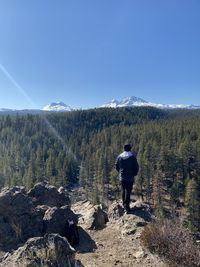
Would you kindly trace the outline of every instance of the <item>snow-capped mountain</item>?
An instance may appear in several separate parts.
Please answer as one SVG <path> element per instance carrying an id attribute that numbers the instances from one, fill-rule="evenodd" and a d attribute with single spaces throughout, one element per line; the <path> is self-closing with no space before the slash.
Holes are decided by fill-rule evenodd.
<path id="1" fill-rule="evenodd" d="M 119 101 L 114 99 L 107 103 L 101 106 L 102 107 L 108 107 L 112 108 L 123 107 L 144 106 L 150 106 L 162 109 L 175 109 L 179 108 L 186 109 L 200 109 L 200 105 L 192 105 L 174 104 L 160 104 L 149 102 L 140 98 L 133 96 L 125 98 L 123 100 Z"/>
<path id="2" fill-rule="evenodd" d="M 62 102 L 54 102 L 46 106 L 41 109 L 24 109 L 18 110 L 20 109 L 14 109 L 0 108 L 0 113 L 3 114 L 36 114 L 44 112 L 60 112 L 73 111 L 74 109 Z"/>
<path id="3" fill-rule="evenodd" d="M 133 96 L 122 99 L 121 101 L 114 99 L 109 102 L 105 104 L 100 106 L 101 107 L 116 108 L 121 107 L 125 107 L 144 106 L 142 107 L 149 106 L 154 107 L 162 109 L 200 109 L 200 105 L 196 105 L 190 104 L 192 105 L 176 104 L 160 104 L 149 102 L 141 98 L 135 97 L 136 96 Z M 76 109 L 74 109 L 64 103 L 60 101 L 61 102 L 54 102 L 46 106 L 41 109 L 24 109 L 20 110 L 14 109 L 0 108 L 0 113 L 3 114 L 15 114 L 17 113 L 22 114 L 26 114 L 30 113 L 33 114 L 37 114 L 43 112 L 61 112 L 72 111 Z"/>
<path id="4" fill-rule="evenodd" d="M 54 102 L 42 108 L 43 111 L 54 111 L 58 112 L 67 111 L 72 111 L 73 109 L 69 106 L 62 102 Z"/>
<path id="5" fill-rule="evenodd" d="M 115 99 L 111 100 L 112 101 L 108 103 L 101 106 L 102 107 L 114 107 L 112 108 L 120 107 L 133 106 L 144 105 L 148 102 L 140 98 L 138 98 L 133 96 L 131 97 L 125 98 L 121 101 L 119 101 Z"/>

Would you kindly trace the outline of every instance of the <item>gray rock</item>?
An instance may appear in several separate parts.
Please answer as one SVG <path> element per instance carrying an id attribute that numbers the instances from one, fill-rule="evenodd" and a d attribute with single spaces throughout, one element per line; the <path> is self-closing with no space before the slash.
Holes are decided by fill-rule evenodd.
<path id="1" fill-rule="evenodd" d="M 94 219 L 92 224 L 90 228 L 91 229 L 100 229 L 104 227 L 105 227 L 105 226 L 108 221 L 108 217 L 106 212 L 104 212 L 100 206 L 96 206 L 98 207 L 95 207 L 95 210 L 92 216 L 93 216 Z"/>
<path id="2" fill-rule="evenodd" d="M 7 267 L 66 267 L 84 267 L 80 262 L 75 260 L 75 251 L 70 245 L 66 239 L 62 237 L 57 234 L 50 234 L 43 237 L 38 237 L 29 239 L 24 245 L 12 253 L 7 253 L 1 261 L 0 266 L 2 267 L 6 266 Z"/>
<path id="3" fill-rule="evenodd" d="M 89 201 L 79 201 L 73 205 L 73 209 L 75 212 L 75 213 L 79 215 L 79 224 L 84 228 L 90 230 L 88 229 L 92 229 L 96 230 L 101 229 L 105 226 L 108 221 L 108 216 L 106 212 L 102 209 L 101 205 L 97 206 L 92 205 Z"/>
<path id="4" fill-rule="evenodd" d="M 34 188 L 27 193 L 23 187 L 3 188 L 0 193 L 0 246 L 11 248 L 15 247 L 19 244 L 25 242 L 28 238 L 33 237 L 44 236 L 46 228 L 48 233 L 56 232 L 62 234 L 64 230 L 64 225 L 69 216 L 73 215 L 73 219 L 75 217 L 74 213 L 70 209 L 70 201 L 65 192 L 60 192 L 53 186 L 51 186 L 46 183 L 39 183 L 34 186 Z M 55 206 L 54 212 L 51 214 L 50 210 L 45 217 L 46 212 L 51 206 Z M 69 206 L 58 208 L 64 204 Z"/>
<path id="5" fill-rule="evenodd" d="M 143 258 L 147 256 L 147 255 L 144 250 L 141 249 L 141 250 L 135 252 L 133 255 L 136 259 Z"/>
<path id="6" fill-rule="evenodd" d="M 5 215 L 12 216 L 21 216 L 19 215 L 30 213 L 32 208 L 32 202 L 31 198 L 27 195 L 23 187 L 14 187 L 10 189 L 8 188 L 3 188 L 1 192 L 0 193 L 0 215 L 7 216 Z"/>
<path id="7" fill-rule="evenodd" d="M 97 230 L 101 229 L 105 226 L 108 221 L 108 218 L 107 213 L 102 210 L 100 206 L 93 206 L 92 208 L 85 213 L 83 219 L 85 226 L 86 229 L 91 230 Z"/>
<path id="8" fill-rule="evenodd" d="M 119 222 L 118 220 L 118 225 L 121 231 L 122 236 L 131 235 L 135 235 L 135 233 L 139 231 L 139 233 L 142 229 L 147 223 L 144 219 L 140 217 L 133 214 L 124 214 L 124 216 L 120 218 Z"/>
<path id="9" fill-rule="evenodd" d="M 45 232 L 48 233 L 59 233 L 60 235 L 64 235 L 65 233 L 65 225 L 68 219 L 69 220 L 73 220 L 76 224 L 78 223 L 78 219 L 77 217 L 71 209 L 67 206 L 64 206 L 60 208 L 54 207 L 50 208 L 47 210 L 46 211 L 43 220 L 44 220 L 44 224 Z"/>
<path id="10" fill-rule="evenodd" d="M 121 206 L 118 202 L 114 201 L 109 207 L 108 212 L 108 218 L 111 219 L 117 220 L 118 219 L 122 216 L 123 216 L 124 212 L 124 210 L 122 206 L 122 204 Z"/>
<path id="11" fill-rule="evenodd" d="M 10 224 L 5 218 L 6 217 L 0 216 L 0 246 L 2 247 L 8 244 L 13 243 L 13 238 L 15 238 L 15 232 L 13 228 L 12 228 Z"/>
<path id="12" fill-rule="evenodd" d="M 16 219 L 20 229 L 22 229 L 22 240 L 26 240 L 31 237 L 36 237 L 44 235 L 45 231 L 44 224 L 43 216 L 44 217 L 46 210 L 50 207 L 46 206 L 42 205 L 43 206 L 39 206 L 35 207 L 31 214 L 27 215 L 24 215 Z"/>
<path id="13" fill-rule="evenodd" d="M 30 215 L 32 211 L 33 207 L 31 199 L 26 193 L 23 187 L 14 187 L 12 188 L 3 188 L 0 193 L 0 243 L 6 246 L 14 246 L 18 243 L 22 242 L 32 235 L 27 233 L 28 229 L 30 229 L 31 221 Z"/>
<path id="14" fill-rule="evenodd" d="M 52 186 L 47 183 L 43 182 L 39 183 L 38 183 L 28 192 L 28 196 L 32 198 L 35 206 L 40 205 L 46 205 L 52 207 L 59 207 L 67 205 L 70 205 L 70 201 L 69 197 L 65 191 L 63 191 L 59 192 L 56 188 L 57 187 Z"/>
<path id="15" fill-rule="evenodd" d="M 10 216 L 11 217 L 7 218 L 0 216 L 0 243 L 5 246 L 8 247 L 15 247 L 16 245 L 25 241 L 29 238 L 35 236 L 40 236 L 44 234 L 43 217 L 35 216 L 31 214 L 25 214 L 18 217 L 14 217 Z"/>
<path id="16" fill-rule="evenodd" d="M 34 210 L 31 215 L 32 223 L 31 222 L 32 232 L 32 236 L 36 236 L 35 237 L 43 235 L 45 232 L 44 225 L 44 221 L 43 219 L 46 211 L 47 209 L 48 211 L 49 207 L 45 205 L 39 205 L 34 208 Z"/>

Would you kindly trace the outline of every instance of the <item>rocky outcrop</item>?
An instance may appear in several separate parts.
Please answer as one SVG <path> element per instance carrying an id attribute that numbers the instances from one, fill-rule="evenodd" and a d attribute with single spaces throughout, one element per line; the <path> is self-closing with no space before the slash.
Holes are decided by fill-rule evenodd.
<path id="1" fill-rule="evenodd" d="M 66 223 L 68 220 L 72 220 L 73 221 L 77 224 L 78 222 L 78 218 L 68 206 L 64 206 L 60 208 L 56 207 L 55 207 L 47 209 L 44 215 L 44 219 L 43 217 L 44 222 L 45 232 L 48 233 L 58 233 L 61 235 L 65 235 L 65 230 L 66 232 L 65 226 L 66 228 Z"/>
<path id="2" fill-rule="evenodd" d="M 31 214 L 33 210 L 33 206 L 32 201 L 26 193 L 23 187 L 14 187 L 10 189 L 8 188 L 1 189 L 3 190 L 0 193 L 0 245 L 2 246 L 19 243 L 25 238 L 25 239 L 31 236 L 27 233 L 32 225 Z"/>
<path id="3" fill-rule="evenodd" d="M 60 187 L 58 191 L 55 186 L 49 185 L 48 183 L 42 182 L 44 183 L 38 183 L 28 192 L 28 196 L 31 197 L 33 202 L 35 206 L 40 205 L 46 205 L 50 207 L 59 207 L 67 205 L 69 206 L 70 204 L 70 199 L 63 188 L 62 189 Z"/>
<path id="4" fill-rule="evenodd" d="M 27 195 L 25 190 L 24 187 L 17 187 L 17 186 L 10 189 L 7 187 L 2 189 L 0 193 L 0 214 L 4 216 L 10 216 L 12 213 L 12 216 L 21 216 L 21 215 L 30 213 L 31 210 L 33 206 L 32 201 L 32 199 Z"/>
<path id="5" fill-rule="evenodd" d="M 0 216 L 0 247 L 3 247 L 6 243 L 6 245 L 9 244 L 13 243 L 13 238 L 16 239 L 15 231 L 14 229 L 4 216 Z"/>
<path id="6" fill-rule="evenodd" d="M 107 214 L 100 205 L 95 205 L 97 206 L 92 205 L 89 201 L 79 201 L 81 202 L 77 202 L 73 207 L 74 212 L 78 214 L 79 216 L 79 222 L 85 229 L 92 230 L 97 230 L 101 229 L 105 226 L 108 221 L 108 216 Z"/>
<path id="7" fill-rule="evenodd" d="M 118 219 L 122 216 L 124 215 L 124 210 L 122 206 L 123 205 L 121 205 L 116 201 L 115 201 L 109 206 L 108 213 L 109 220 L 115 219 L 114 220 Z"/>
<path id="8" fill-rule="evenodd" d="M 141 229 L 148 224 L 147 223 L 151 221 L 153 219 L 149 210 L 149 206 L 139 201 L 135 201 L 137 202 L 131 204 L 131 209 L 129 213 L 129 214 L 124 213 L 124 211 L 122 207 L 119 203 L 115 202 L 113 202 L 109 209 L 108 216 L 109 214 L 109 219 L 118 227 L 121 232 L 122 237 L 123 236 L 132 235 L 138 236 L 136 235 L 141 232 L 140 229 Z"/>
<path id="9" fill-rule="evenodd" d="M 0 247 L 8 247 L 12 248 L 21 243 L 25 242 L 28 238 L 42 236 L 46 233 L 57 233 L 64 234 L 64 226 L 68 218 L 72 218 L 77 224 L 77 219 L 74 213 L 70 209 L 70 200 L 64 189 L 58 191 L 55 187 L 45 183 L 38 183 L 27 193 L 23 187 L 3 188 L 0 193 Z"/>
<path id="10" fill-rule="evenodd" d="M 10 253 L 6 254 L 0 261 L 0 267 L 35 267 L 39 266 L 52 267 L 83 266 L 75 260 L 75 251 L 69 244 L 66 238 L 61 236 L 66 235 L 70 242 L 70 238 L 66 233 L 66 225 L 70 225 L 73 220 L 76 224 L 79 218 L 78 236 L 81 243 L 75 246 L 77 251 L 76 258 L 80 259 L 86 266 L 92 265 L 99 266 L 163 266 L 158 264 L 152 265 L 151 255 L 141 247 L 140 240 L 140 236 L 144 226 L 151 220 L 151 215 L 149 207 L 139 202 L 132 203 L 130 214 L 125 214 L 121 204 L 115 201 L 111 204 L 108 210 L 100 205 L 93 206 L 89 201 L 81 201 L 74 204 L 71 211 L 69 198 L 64 188 L 57 189 L 46 183 L 38 183 L 27 193 L 23 187 L 4 188 L 0 193 L 0 244 L 2 249 L 18 249 Z M 88 252 L 93 252 L 91 256 L 81 257 L 81 253 L 85 254 Z M 121 255 L 125 256 L 123 261 Z M 92 231 L 101 229 L 101 231 Z"/>
<path id="11" fill-rule="evenodd" d="M 136 232 L 137 231 L 138 233 L 138 228 L 140 227 L 144 227 L 147 223 L 144 219 L 140 217 L 133 214 L 126 214 L 118 221 L 118 225 L 121 231 L 122 236 L 130 235 L 134 235 Z"/>
<path id="12" fill-rule="evenodd" d="M 148 205 L 139 201 L 131 202 L 131 210 L 130 214 L 125 213 L 120 202 L 115 201 L 110 204 L 108 211 L 109 221 L 101 231 L 88 230 L 84 232 L 90 235 L 88 239 L 84 234 L 80 234 L 80 253 L 79 248 L 76 257 L 86 266 L 95 266 L 99 267 L 104 266 L 130 266 L 139 267 L 143 266 L 148 267 L 164 267 L 165 265 L 157 256 L 153 255 L 142 246 L 140 239 L 141 234 L 144 230 L 144 226 L 151 220 L 151 214 Z M 89 216 L 93 213 L 93 206 L 88 202 L 81 202 L 73 204 L 72 209 L 76 212 L 80 214 L 80 220 L 83 230 L 89 229 L 85 227 L 92 224 L 93 216 Z M 91 241 L 91 246 L 88 246 L 89 240 L 93 240 L 93 245 Z M 91 219 L 89 225 L 87 219 L 89 218 Z M 93 252 L 86 255 L 87 252 Z M 88 214 L 90 210 L 91 214 Z"/>
<path id="13" fill-rule="evenodd" d="M 104 211 L 103 210 L 100 206 L 96 206 L 95 208 L 94 206 L 94 212 L 89 214 L 91 215 L 89 216 L 92 216 L 93 220 L 89 220 L 93 222 L 92 223 L 89 229 L 94 229 L 96 230 L 101 229 L 105 226 L 108 221 L 108 217 L 106 212 Z"/>
<path id="14" fill-rule="evenodd" d="M 5 266 L 8 267 L 53 267 L 51 266 L 58 267 L 84 267 L 80 262 L 75 260 L 75 251 L 70 245 L 66 239 L 57 234 L 48 234 L 43 237 L 35 237 L 28 240 L 23 246 L 18 248 L 17 250 L 12 253 L 7 253 L 1 261 L 0 266 L 3 267 Z"/>

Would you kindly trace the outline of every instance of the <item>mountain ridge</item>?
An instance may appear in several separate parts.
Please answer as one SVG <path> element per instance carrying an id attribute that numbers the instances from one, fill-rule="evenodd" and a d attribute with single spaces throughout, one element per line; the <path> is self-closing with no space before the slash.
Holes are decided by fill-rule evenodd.
<path id="1" fill-rule="evenodd" d="M 153 107 L 161 109 L 200 109 L 200 105 L 188 104 L 160 104 L 147 101 L 139 97 L 131 96 L 124 98 L 121 100 L 113 99 L 109 102 L 107 102 L 107 103 L 97 107 L 92 107 L 95 108 L 111 108 L 130 107 Z M 17 110 L 19 109 L 0 108 L 0 113 L 24 113 L 29 112 L 33 113 L 46 112 L 70 112 L 75 110 L 75 109 L 61 101 L 56 101 L 58 102 L 53 102 L 47 105 L 40 109 L 23 109 Z"/>
<path id="2" fill-rule="evenodd" d="M 54 111 L 58 112 L 65 111 L 73 111 L 73 107 L 72 109 L 68 104 L 67 106 L 64 102 L 60 101 L 57 101 L 59 102 L 53 102 L 50 104 L 42 108 L 43 111 Z"/>
<path id="3" fill-rule="evenodd" d="M 196 105 L 192 104 L 188 105 L 180 104 L 159 104 L 151 102 L 149 102 L 141 98 L 133 96 L 132 96 L 122 99 L 121 101 L 114 99 L 107 103 L 100 106 L 100 107 L 109 108 L 129 107 L 142 106 L 149 106 L 162 109 L 199 109 L 200 107 L 200 105 Z"/>

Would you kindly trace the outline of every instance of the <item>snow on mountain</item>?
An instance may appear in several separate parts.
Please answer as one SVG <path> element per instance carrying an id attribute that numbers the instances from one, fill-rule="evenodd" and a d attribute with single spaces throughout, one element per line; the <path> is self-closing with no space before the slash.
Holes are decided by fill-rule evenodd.
<path id="1" fill-rule="evenodd" d="M 42 108 L 44 109 L 41 110 L 46 111 L 54 111 L 59 112 L 68 111 L 72 111 L 73 109 L 69 106 L 62 102 L 54 102 L 50 104 Z"/>
<path id="2" fill-rule="evenodd" d="M 109 101 L 109 107 L 115 108 L 118 107 L 119 103 L 120 102 L 114 99 L 113 100 L 112 99 L 110 103 Z M 106 103 L 105 107 L 107 105 Z M 105 105 L 101 106 L 104 107 L 104 106 Z"/>
<path id="3" fill-rule="evenodd" d="M 125 107 L 144 106 L 142 107 L 149 106 L 154 107 L 162 109 L 200 109 L 200 105 L 196 105 L 192 104 L 191 105 L 177 104 L 160 104 L 149 102 L 141 98 L 135 97 L 136 96 L 131 96 L 126 98 L 125 98 L 120 101 L 114 99 L 109 102 L 105 104 L 100 106 L 101 107 L 116 108 L 121 107 Z M 74 109 L 64 103 L 60 101 L 61 102 L 54 102 L 42 108 L 41 110 L 37 109 L 31 110 L 32 109 L 21 110 L 2 108 L 0 108 L 0 112 L 5 114 L 22 113 L 26 114 L 27 113 L 33 113 L 33 114 L 42 112 L 43 111 L 60 112 L 73 111 Z"/>
<path id="4" fill-rule="evenodd" d="M 101 106 L 102 107 L 111 107 L 115 108 L 118 107 L 135 106 L 142 105 L 146 105 L 147 102 L 144 100 L 143 99 L 132 96 L 130 97 L 125 98 L 121 101 L 119 101 L 114 99 L 110 102 Z"/>
<path id="5" fill-rule="evenodd" d="M 72 111 L 73 109 L 69 106 L 62 102 L 54 102 L 46 106 L 41 109 L 26 109 L 18 110 L 14 109 L 0 108 L 0 112 L 4 114 L 24 113 L 24 114 L 29 113 L 33 114 L 38 113 L 49 111 L 54 112 L 61 112 Z"/>
<path id="6" fill-rule="evenodd" d="M 147 101 L 144 100 L 140 98 L 133 96 L 125 98 L 120 102 L 120 105 L 127 106 L 129 106 L 137 104 L 146 105 Z"/>
<path id="7" fill-rule="evenodd" d="M 163 109 L 200 109 L 200 105 L 192 105 L 174 104 L 158 104 L 150 102 L 147 102 L 147 101 L 137 97 L 133 96 L 125 98 L 124 99 L 120 101 L 113 99 L 112 101 L 105 104 L 100 107 L 108 107 L 112 108 L 123 107 L 144 106 L 149 106 L 158 108 Z"/>

